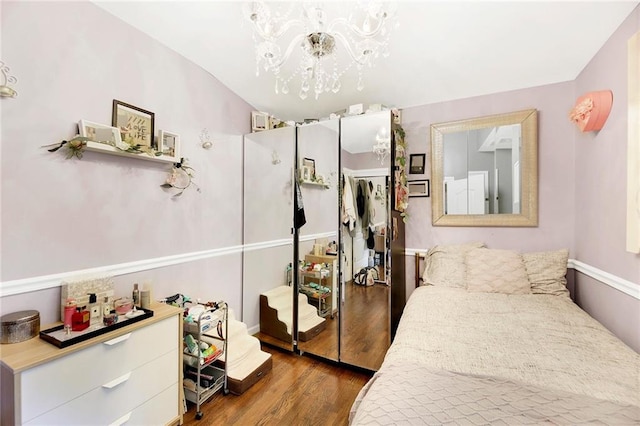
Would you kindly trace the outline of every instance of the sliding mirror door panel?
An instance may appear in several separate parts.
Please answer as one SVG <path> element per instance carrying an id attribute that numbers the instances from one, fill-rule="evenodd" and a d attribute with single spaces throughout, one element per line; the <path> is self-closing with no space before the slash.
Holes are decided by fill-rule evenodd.
<path id="1" fill-rule="evenodd" d="M 298 180 L 306 223 L 298 229 L 298 255 L 299 259 L 298 292 L 298 349 L 302 352 L 306 352 L 336 361 L 339 357 L 338 339 L 339 327 L 339 281 L 337 248 L 339 215 L 338 192 L 339 175 L 338 170 L 339 130 L 339 120 L 335 119 L 301 126 L 297 128 Z"/>
<path id="2" fill-rule="evenodd" d="M 293 237 L 291 232 L 293 224 L 293 185 L 295 150 L 295 128 L 288 127 L 248 134 L 244 138 L 244 214 L 243 297 L 243 319 L 251 334 L 255 334 L 263 341 L 293 351 L 293 286 L 290 272 L 293 267 Z"/>
<path id="3" fill-rule="evenodd" d="M 343 252 L 341 258 L 341 286 L 343 290 L 340 307 L 340 362 L 374 370 L 379 368 L 390 343 L 390 310 L 391 260 L 388 236 L 390 216 L 390 183 L 391 155 L 389 151 L 380 155 L 374 154 L 372 149 L 377 140 L 388 139 L 391 132 L 391 114 L 388 110 L 382 112 L 342 118 L 340 138 L 341 148 L 340 154 L 341 174 L 341 246 Z"/>

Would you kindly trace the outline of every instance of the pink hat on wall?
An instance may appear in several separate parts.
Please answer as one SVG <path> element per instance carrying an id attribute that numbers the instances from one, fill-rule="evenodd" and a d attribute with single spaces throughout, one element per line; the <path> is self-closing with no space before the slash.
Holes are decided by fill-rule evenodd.
<path id="1" fill-rule="evenodd" d="M 608 117 L 611 110 L 613 97 L 611 90 L 604 90 L 602 91 L 590 92 L 578 98 L 574 107 L 569 114 L 569 118 L 576 123 L 582 132 L 595 131 L 602 129 Z"/>

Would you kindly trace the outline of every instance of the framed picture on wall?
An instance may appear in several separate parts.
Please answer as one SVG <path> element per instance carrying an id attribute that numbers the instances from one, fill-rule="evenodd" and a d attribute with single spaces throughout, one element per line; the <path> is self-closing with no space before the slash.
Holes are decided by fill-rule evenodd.
<path id="1" fill-rule="evenodd" d="M 157 151 L 161 152 L 163 156 L 171 157 L 176 159 L 180 158 L 180 139 L 179 135 L 163 130 L 159 130 L 157 145 Z"/>
<path id="2" fill-rule="evenodd" d="M 262 131 L 270 129 L 270 119 L 268 114 L 264 112 L 256 111 L 252 111 L 251 114 L 252 131 L 255 132 Z"/>
<path id="3" fill-rule="evenodd" d="M 132 105 L 113 99 L 112 126 L 117 127 L 120 131 L 122 140 L 130 145 L 135 146 L 154 147 L 154 123 L 155 115 L 154 113 Z"/>
<path id="4" fill-rule="evenodd" d="M 409 197 L 430 197 L 430 184 L 429 180 L 414 180 L 407 182 L 408 189 L 408 193 Z"/>
<path id="5" fill-rule="evenodd" d="M 409 174 L 424 174 L 425 170 L 425 162 L 426 154 L 410 154 L 410 161 Z"/>
<path id="6" fill-rule="evenodd" d="M 313 159 L 307 158 L 303 158 L 302 166 L 305 167 L 309 168 L 309 180 L 315 180 L 316 175 L 315 160 Z"/>

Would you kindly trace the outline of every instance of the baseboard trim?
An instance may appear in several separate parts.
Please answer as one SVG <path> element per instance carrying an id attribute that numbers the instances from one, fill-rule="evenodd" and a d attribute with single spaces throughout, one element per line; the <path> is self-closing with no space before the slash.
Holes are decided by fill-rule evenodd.
<path id="1" fill-rule="evenodd" d="M 624 293 L 640 301 L 640 285 L 634 283 L 587 264 L 574 259 L 569 259 L 567 267 L 586 275 L 600 282 Z M 427 249 L 408 248 L 405 250 L 406 256 L 415 256 L 416 253 L 424 254 L 429 250 Z"/>

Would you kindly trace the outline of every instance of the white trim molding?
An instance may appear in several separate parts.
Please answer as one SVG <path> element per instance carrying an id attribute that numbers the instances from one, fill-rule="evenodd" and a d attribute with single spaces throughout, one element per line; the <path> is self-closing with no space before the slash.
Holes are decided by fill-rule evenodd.
<path id="1" fill-rule="evenodd" d="M 640 285 L 624 279 L 574 259 L 569 259 L 568 263 L 568 267 L 573 269 L 590 277 L 637 299 L 640 300 Z"/>
<path id="2" fill-rule="evenodd" d="M 569 259 L 568 262 L 567 267 L 586 275 L 598 281 L 624 293 L 636 299 L 640 300 L 640 285 L 624 279 L 597 268 L 574 259 Z M 423 256 L 429 249 L 408 248 L 405 250 L 406 256 L 415 256 L 416 252 Z"/>
<path id="3" fill-rule="evenodd" d="M 299 241 L 301 242 L 305 242 L 314 240 L 322 238 L 327 238 L 336 237 L 337 235 L 337 231 L 330 231 L 332 232 L 327 232 L 314 234 L 306 235 L 299 235 Z"/>
<path id="4" fill-rule="evenodd" d="M 72 281 L 89 277 L 106 276 L 118 276 L 180 264 L 211 258 L 267 248 L 293 244 L 292 238 L 243 245 L 239 245 L 173 255 L 130 262 L 65 272 L 22 279 L 0 282 L 0 297 L 14 295 L 57 287 L 66 281 Z"/>

